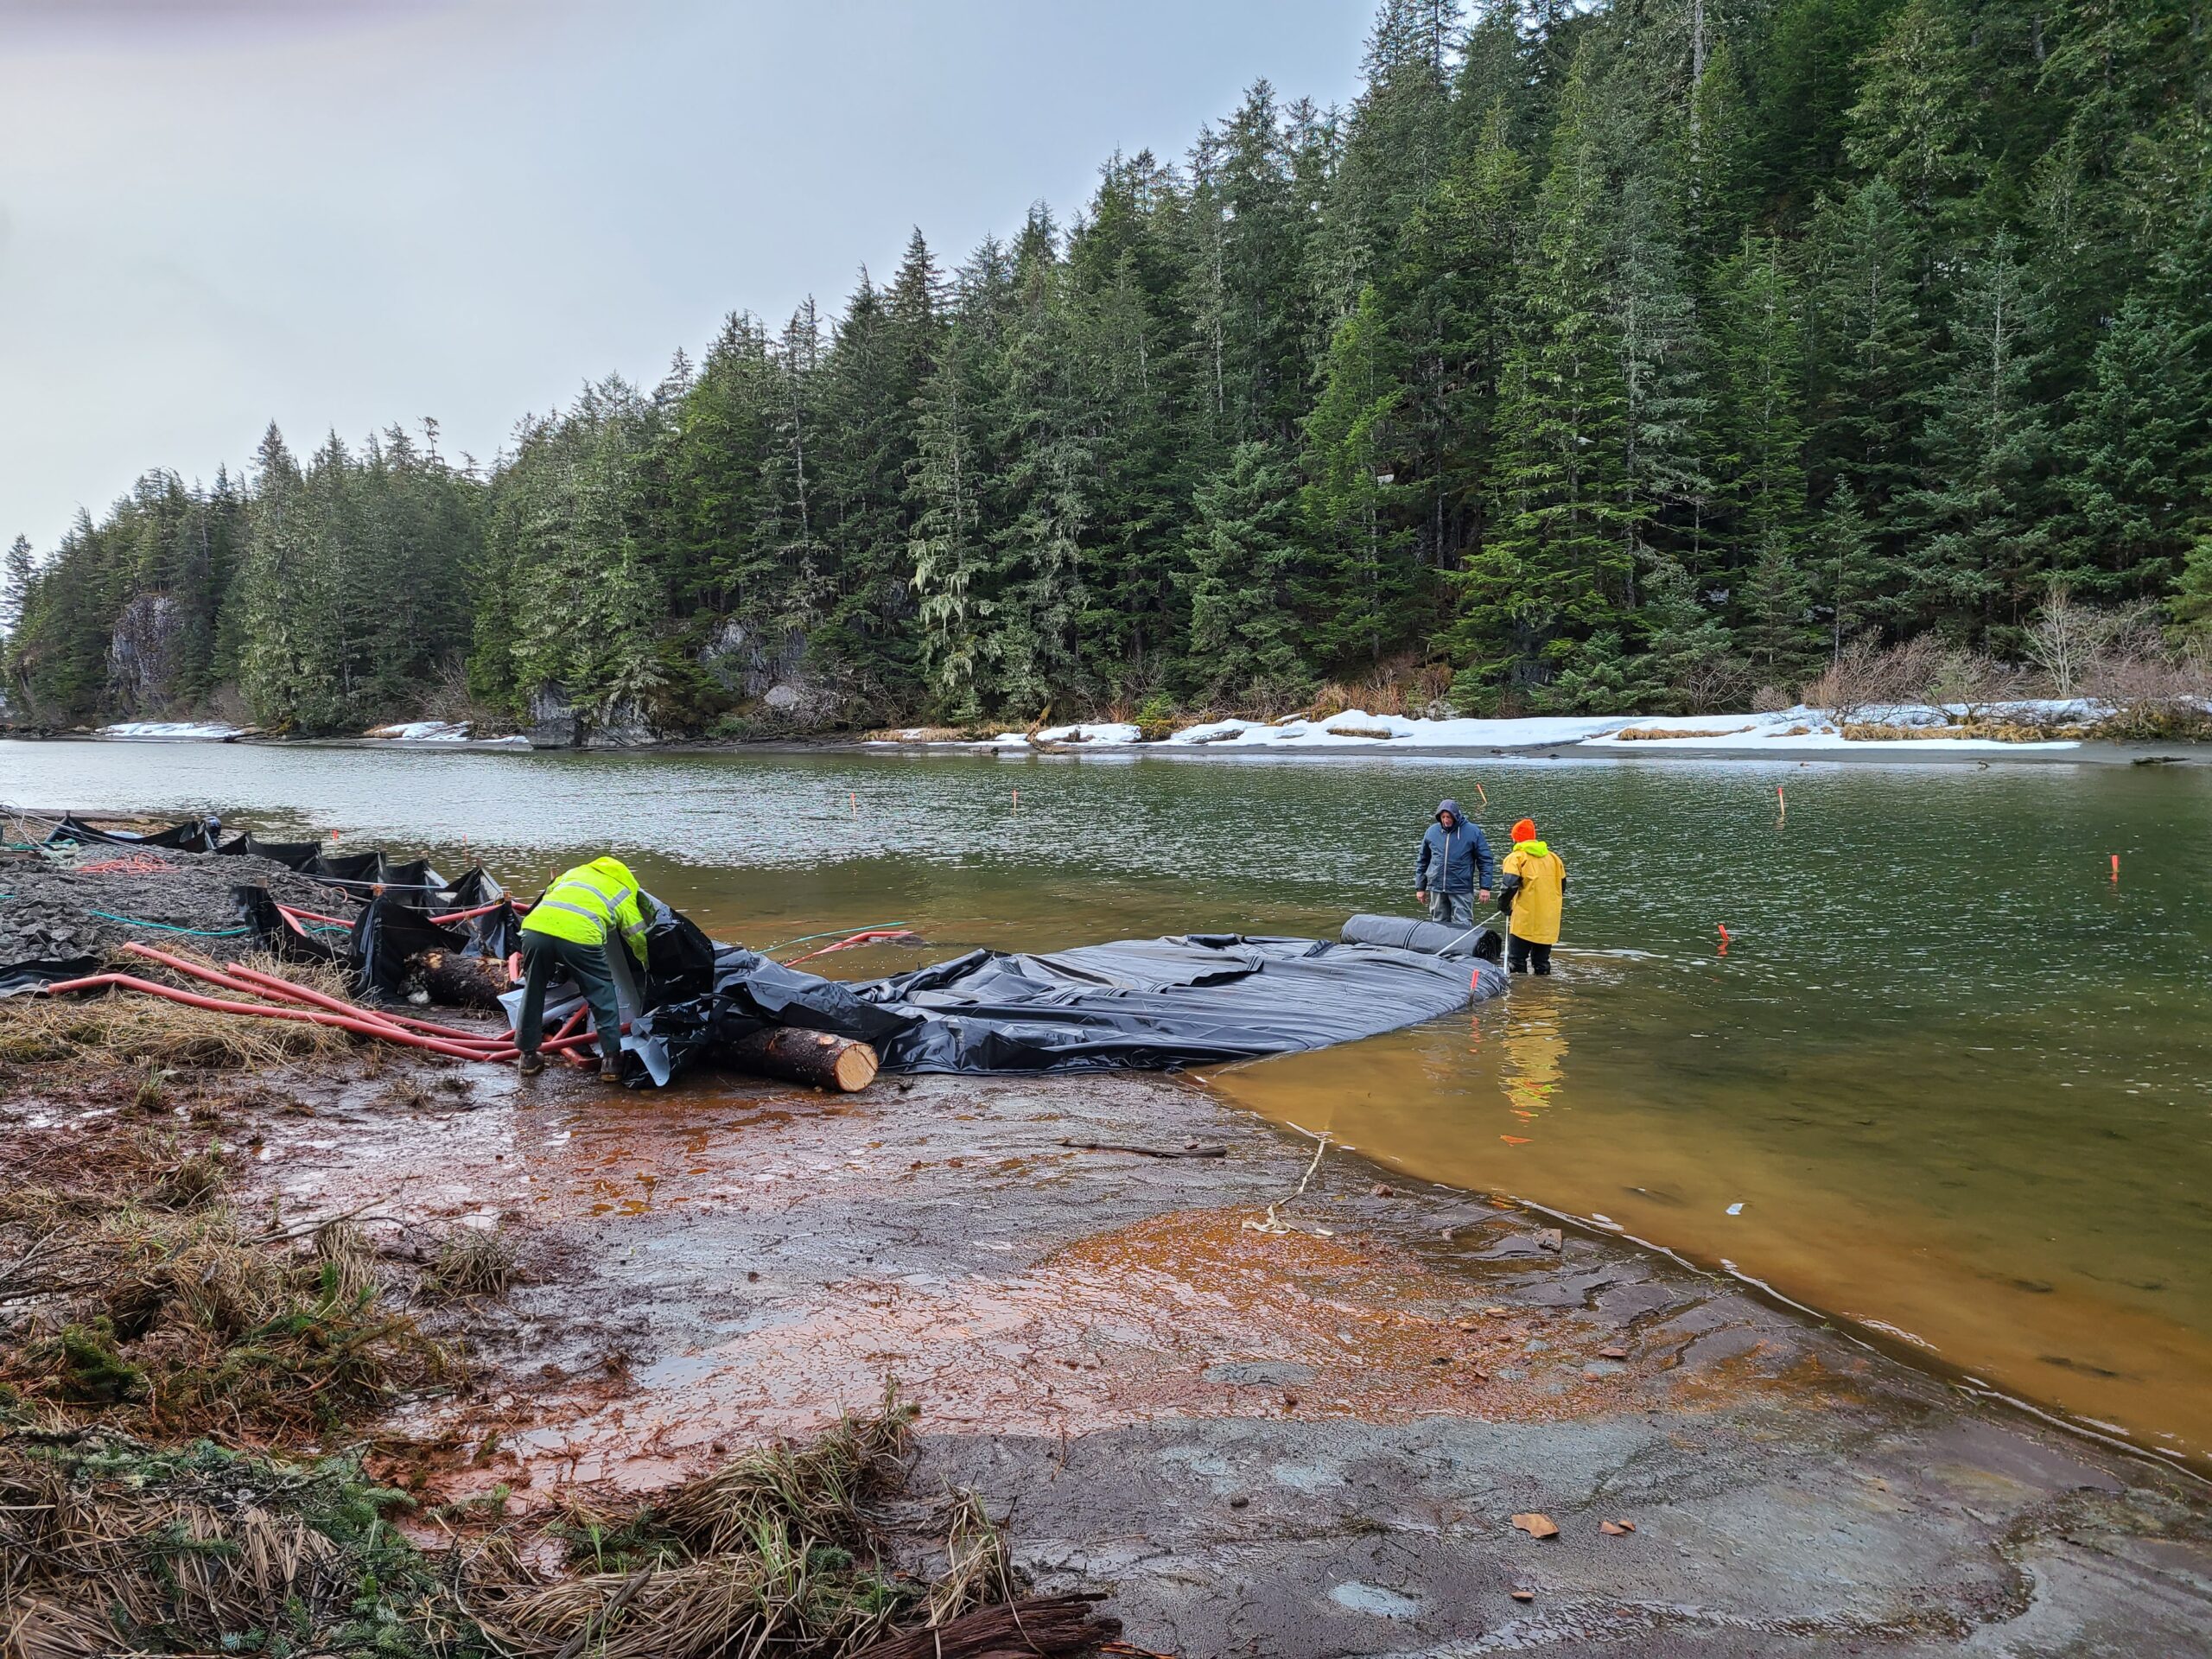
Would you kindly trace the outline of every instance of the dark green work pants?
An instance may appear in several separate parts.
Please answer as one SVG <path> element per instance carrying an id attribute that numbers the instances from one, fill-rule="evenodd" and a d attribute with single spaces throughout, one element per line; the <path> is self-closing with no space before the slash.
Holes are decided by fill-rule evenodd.
<path id="1" fill-rule="evenodd" d="M 523 1001 L 516 1028 L 516 1045 L 522 1053 L 536 1052 L 544 1039 L 543 1008 L 547 983 L 557 972 L 565 971 L 582 990 L 589 1005 L 602 1058 L 620 1056 L 621 1017 L 617 989 L 602 946 L 577 943 L 541 932 L 524 931 L 522 935 L 524 976 Z"/>

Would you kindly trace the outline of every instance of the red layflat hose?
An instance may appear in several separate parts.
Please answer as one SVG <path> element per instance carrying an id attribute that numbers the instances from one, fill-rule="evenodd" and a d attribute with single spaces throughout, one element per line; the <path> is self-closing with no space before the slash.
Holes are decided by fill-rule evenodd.
<path id="1" fill-rule="evenodd" d="M 48 986 L 46 994 L 54 995 L 110 987 L 132 990 L 215 1012 L 319 1024 L 421 1048 L 464 1059 L 484 1059 L 491 1057 L 478 1050 L 423 1037 L 359 1017 L 350 1018 L 313 1008 L 277 1007 L 226 1001 L 154 982 L 130 975 L 111 973 L 93 976 Z"/>
<path id="2" fill-rule="evenodd" d="M 478 1033 L 362 1007 L 272 975 L 241 966 L 222 970 L 132 941 L 124 950 L 226 988 L 311 1005 L 351 1017 L 363 1018 L 466 1045 L 484 1046 L 497 1041 Z"/>
<path id="3" fill-rule="evenodd" d="M 124 950 L 227 990 L 281 1001 L 290 1007 L 226 1001 L 123 974 L 105 973 L 46 987 L 49 994 L 108 988 L 130 989 L 215 1011 L 313 1022 L 466 1059 L 500 1064 L 519 1054 L 510 1033 L 494 1036 L 365 1008 L 259 970 L 235 965 L 226 970 L 132 941 Z M 579 1030 L 588 1008 L 574 1009 L 554 1036 L 541 1045 L 541 1051 L 576 1059 L 573 1051 L 596 1039 L 596 1032 Z"/>
<path id="4" fill-rule="evenodd" d="M 830 953 L 878 940 L 911 936 L 911 930 L 902 927 L 863 930 L 831 944 L 785 962 L 781 965 L 791 966 Z"/>
<path id="5" fill-rule="evenodd" d="M 533 907 L 529 901 L 518 902 L 510 898 L 503 898 L 474 908 L 428 917 L 428 920 L 434 924 L 447 925 L 473 918 L 496 910 L 503 905 L 512 904 L 518 915 L 526 913 Z"/>
<path id="6" fill-rule="evenodd" d="M 492 1036 L 364 1008 L 271 975 L 240 966 L 224 969 L 133 942 L 125 950 L 226 990 L 270 1000 L 258 1002 L 231 1001 L 162 984 L 125 973 L 108 972 L 59 982 L 44 988 L 50 995 L 109 988 L 130 990 L 215 1012 L 318 1024 L 466 1060 L 502 1064 L 519 1053 L 510 1033 Z M 596 1033 L 577 1030 L 588 1011 L 578 1007 L 541 1049 L 581 1064 L 573 1051 L 596 1039 Z"/>
<path id="7" fill-rule="evenodd" d="M 287 906 L 276 903 L 276 907 L 281 914 L 295 920 L 304 919 L 351 929 L 354 923 L 353 919 Z"/>

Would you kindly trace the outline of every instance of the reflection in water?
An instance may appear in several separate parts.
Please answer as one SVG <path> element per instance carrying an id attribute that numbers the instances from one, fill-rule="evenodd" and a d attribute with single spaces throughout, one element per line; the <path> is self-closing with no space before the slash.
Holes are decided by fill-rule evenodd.
<path id="1" fill-rule="evenodd" d="M 1517 987 L 1507 1002 L 1500 1036 L 1504 1058 L 1503 1089 L 1511 1116 L 1530 1127 L 1555 1103 L 1566 1053 L 1566 1044 L 1555 1001 L 1556 986 L 1532 982 Z M 1501 1137 L 1514 1144 L 1526 1144 L 1524 1136 L 1510 1135 Z"/>
<path id="2" fill-rule="evenodd" d="M 1503 758 L 932 757 L 887 754 L 433 754 L 281 747 L 0 743 L 0 797 L 111 810 L 222 808 L 233 821 L 425 849 L 458 866 L 464 836 L 512 885 L 528 887 L 612 841 L 653 889 L 722 938 L 763 943 L 899 920 L 927 936 L 929 950 L 859 950 L 812 964 L 850 978 L 890 972 L 975 944 L 1029 950 L 1198 929 L 1328 934 L 1353 910 L 1402 911 L 1410 849 L 1438 797 L 1478 802 L 1493 833 L 1527 812 L 1573 849 L 1575 880 L 1560 974 L 1473 1013 L 1356 1046 L 1218 1073 L 1229 1097 L 1426 1176 L 1597 1216 L 1707 1262 L 1729 1262 L 1811 1304 L 1895 1329 L 2002 1387 L 2202 1457 L 2212 1437 L 2212 1058 L 2206 1051 L 2204 962 L 2212 956 L 2212 767 L 1817 766 L 1505 761 Z M 591 1202 L 664 1205 L 631 1170 L 610 1169 Z"/>

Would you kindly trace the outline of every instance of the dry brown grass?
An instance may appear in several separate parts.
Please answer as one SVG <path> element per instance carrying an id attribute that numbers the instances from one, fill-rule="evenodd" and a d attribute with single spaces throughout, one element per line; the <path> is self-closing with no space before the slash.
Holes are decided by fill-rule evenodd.
<path id="1" fill-rule="evenodd" d="M 247 1071 L 344 1051 L 353 1040 L 343 1031 L 305 1021 L 268 1020 L 206 1009 L 135 992 L 116 991 L 103 995 L 21 995 L 0 1001 L 0 1060 L 27 1064 L 74 1062 L 154 1068 L 179 1066 Z M 333 964 L 289 963 L 264 956 L 245 958 L 245 964 L 336 996 L 348 993 L 346 975 Z M 112 960 L 111 968 L 203 993 L 223 994 L 143 958 L 124 955 Z"/>
<path id="2" fill-rule="evenodd" d="M 880 728 L 865 733 L 866 741 L 895 743 L 965 742 L 988 741 L 1007 728 L 998 726 L 971 725 L 967 727 L 924 726 Z"/>
<path id="3" fill-rule="evenodd" d="M 472 1632 L 416 1552 L 379 1516 L 400 1497 L 372 1485 L 350 1458 L 303 1467 L 200 1445 L 171 1452 L 117 1434 L 17 1434 L 0 1441 L 0 1624 L 7 1653 L 28 1659 L 100 1659 L 118 1654 L 255 1651 L 430 1656 Z M 365 1596 L 386 1603 L 392 1617 L 364 1621 L 358 1614 Z M 284 1646 L 238 1645 L 250 1631 L 276 1636 Z"/>
<path id="4" fill-rule="evenodd" d="M 1610 735 L 1619 741 L 1657 741 L 1680 739 L 1716 738 L 1737 734 L 1752 729 L 1747 726 L 1719 729 L 1649 728 L 1630 728 L 1621 729 Z"/>
<path id="5" fill-rule="evenodd" d="M 617 1516 L 575 1511 L 552 1533 L 569 1548 L 569 1571 L 546 1572 L 530 1537 L 507 1527 L 443 1557 L 417 1550 L 384 1516 L 407 1500 L 370 1482 L 353 1455 L 303 1465 L 200 1443 L 171 1451 L 105 1429 L 72 1430 L 58 1423 L 0 1433 L 0 1630 L 26 1659 L 87 1659 L 124 1652 L 231 1652 L 243 1632 L 283 1633 L 285 1651 L 427 1659 L 435 1654 L 491 1652 L 526 1659 L 584 1654 L 604 1659 L 776 1654 L 803 1659 L 1086 1653 L 1115 1632 L 1111 1620 L 1092 1622 L 1088 1596 L 1027 1599 L 1004 1534 L 972 1492 L 956 1492 L 942 1516 L 944 1567 L 931 1581 L 896 1571 L 884 1559 L 872 1506 L 905 1487 L 912 1413 L 887 1399 L 879 1411 L 846 1418 L 811 1441 L 761 1448 Z"/>
<path id="6" fill-rule="evenodd" d="M 1421 664 L 1412 658 L 1399 658 L 1378 666 L 1362 678 L 1329 681 L 1321 686 L 1306 709 L 1307 717 L 1318 722 L 1352 709 L 1372 715 L 1420 716 L 1450 691 L 1453 676 L 1450 667 L 1439 664 Z"/>
<path id="7" fill-rule="evenodd" d="M 219 1189 L 219 1166 L 200 1154 L 175 1165 L 155 1185 L 151 1201 L 47 1188 L 21 1191 L 6 1207 L 7 1252 L 23 1257 L 6 1293 L 18 1316 L 0 1342 L 0 1379 L 22 1396 L 68 1408 L 76 1416 L 156 1433 L 257 1437 L 327 1431 L 378 1410 L 400 1389 L 443 1374 L 449 1357 L 406 1317 L 384 1309 L 371 1246 L 350 1224 L 328 1224 L 302 1242 L 271 1235 L 211 1198 Z"/>
<path id="8" fill-rule="evenodd" d="M 518 1255 L 512 1242 L 504 1231 L 462 1225 L 449 1230 L 440 1242 L 426 1270 L 425 1285 L 449 1297 L 493 1297 L 503 1294 L 518 1278 Z"/>
<path id="9" fill-rule="evenodd" d="M 19 1063 L 87 1062 L 106 1065 L 193 1066 L 238 1070 L 260 1069 L 309 1056 L 337 1052 L 346 1043 L 344 1033 L 308 1022 L 264 1020 L 227 1014 L 125 992 L 96 997 L 17 996 L 0 1004 L 0 1059 Z"/>
<path id="10" fill-rule="evenodd" d="M 850 1414 L 811 1442 L 763 1447 L 672 1490 L 628 1516 L 576 1511 L 568 1528 L 573 1554 L 595 1569 L 574 1578 L 550 1581 L 531 1572 L 511 1548 L 494 1546 L 473 1560 L 467 1577 L 469 1601 L 503 1646 L 520 1655 L 548 1656 L 583 1647 L 605 1659 L 697 1659 L 732 1653 L 789 1652 L 835 1659 L 856 1653 L 890 1631 L 909 1608 L 913 1593 L 876 1571 L 869 1503 L 902 1484 L 913 1412 L 887 1397 L 882 1408 L 866 1416 Z M 999 1581 L 983 1564 L 969 1567 L 960 1602 Z M 988 1548 L 967 1537 L 959 1560 L 978 1561 Z"/>
<path id="11" fill-rule="evenodd" d="M 406 1075 L 397 1079 L 384 1093 L 379 1103 L 386 1108 L 404 1111 L 427 1110 L 434 1108 L 438 1103 L 429 1086 L 415 1076 Z"/>
<path id="12" fill-rule="evenodd" d="M 2084 738 L 2091 734 L 2091 728 L 2080 726 L 2051 726 L 1998 721 L 1980 721 L 1941 726 L 1910 726 L 1875 722 L 1853 721 L 1842 724 L 1840 730 L 1846 741 L 1928 741 L 1974 739 L 2012 743 L 2030 743 Z"/>

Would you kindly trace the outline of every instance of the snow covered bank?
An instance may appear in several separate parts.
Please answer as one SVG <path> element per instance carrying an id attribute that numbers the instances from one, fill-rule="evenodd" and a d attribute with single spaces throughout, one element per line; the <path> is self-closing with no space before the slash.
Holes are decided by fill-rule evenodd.
<path id="1" fill-rule="evenodd" d="M 1680 751 L 1754 753 L 1763 750 L 1827 750 L 1865 753 L 2050 752 L 2079 748 L 2079 739 L 2062 737 L 2028 741 L 1975 735 L 1975 726 L 1964 726 L 1965 709 L 1910 706 L 1862 710 L 1840 726 L 1831 714 L 1802 706 L 1783 711 L 1758 715 L 1637 719 L 1586 740 L 1577 747 L 1624 753 Z M 1978 710 L 1979 724 L 2057 728 L 2082 724 L 2101 715 L 2078 702 L 2043 702 L 2007 704 Z"/>
<path id="2" fill-rule="evenodd" d="M 1640 715 L 1424 719 L 1349 710 L 1321 719 L 1228 720 L 1187 727 L 1147 744 L 1135 724 L 1104 721 L 1051 727 L 1034 733 L 1003 732 L 986 740 L 951 739 L 920 728 L 873 740 L 876 744 L 1008 749 L 1300 750 L 1320 748 L 1373 750 L 1566 749 L 1627 755 L 1682 752 L 1751 753 L 1800 750 L 1936 754 L 1962 752 L 2044 753 L 2080 747 L 2078 737 L 2056 735 L 2057 729 L 2092 723 L 2110 712 L 2082 699 L 2019 702 L 1977 708 L 1946 707 L 1912 705 L 1856 710 L 1840 723 L 1833 713 L 1801 706 L 1779 712 L 1688 716 Z M 2053 729 L 2050 738 L 2013 741 L 2024 728 Z M 2008 729 L 2005 738 L 1978 734 L 1994 726 Z"/>
<path id="3" fill-rule="evenodd" d="M 363 735 L 371 740 L 411 744 L 466 745 L 474 749 L 503 749 L 528 750 L 534 747 L 527 737 L 517 735 L 478 739 L 472 735 L 472 723 L 420 721 L 389 725 L 371 729 Z"/>
<path id="4" fill-rule="evenodd" d="M 368 738 L 401 741 L 425 741 L 457 742 L 468 741 L 471 728 L 470 721 L 449 722 L 432 721 L 420 721 L 388 725 L 371 729 L 363 734 Z"/>
<path id="5" fill-rule="evenodd" d="M 243 728 L 225 722 L 164 721 L 130 721 L 114 724 L 100 728 L 97 735 L 106 738 L 165 741 L 230 741 L 244 734 Z"/>

